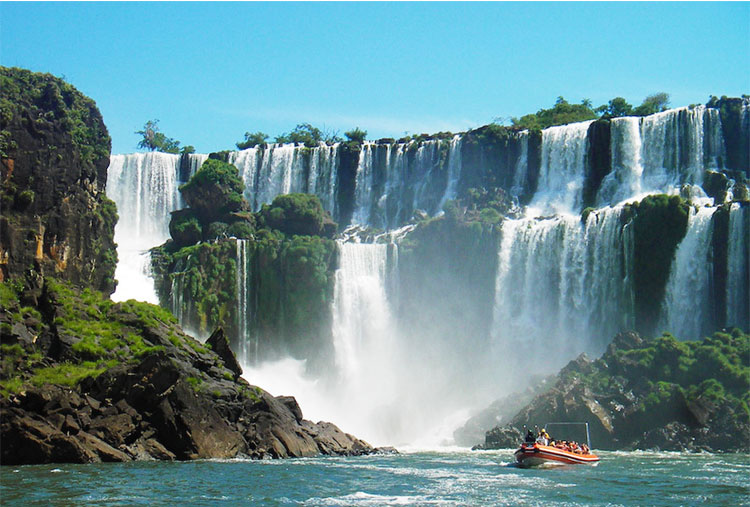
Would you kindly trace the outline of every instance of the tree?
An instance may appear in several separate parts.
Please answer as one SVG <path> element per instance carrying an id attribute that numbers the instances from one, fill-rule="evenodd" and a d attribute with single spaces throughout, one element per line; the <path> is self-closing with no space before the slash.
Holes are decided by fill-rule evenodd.
<path id="1" fill-rule="evenodd" d="M 634 114 L 638 116 L 644 116 L 667 110 L 669 106 L 669 94 L 662 92 L 661 92 L 647 96 L 644 100 L 643 103 L 634 110 Z"/>
<path id="2" fill-rule="evenodd" d="M 617 97 L 609 101 L 608 105 L 597 108 L 597 112 L 602 112 L 604 118 L 612 118 L 632 115 L 633 111 L 633 106 L 626 101 L 623 97 Z"/>
<path id="3" fill-rule="evenodd" d="M 138 148 L 169 153 L 179 153 L 179 148 L 180 142 L 168 137 L 159 130 L 158 124 L 159 120 L 148 120 L 142 130 L 134 132 L 142 136 L 142 140 L 137 144 Z"/>
<path id="4" fill-rule="evenodd" d="M 244 137 L 245 137 L 244 141 L 239 141 L 236 145 L 238 149 L 242 150 L 259 146 L 264 149 L 267 145 L 267 140 L 270 136 L 260 131 L 254 132 L 256 133 L 245 132 Z"/>
<path id="5" fill-rule="evenodd" d="M 345 132 L 345 136 L 351 141 L 361 144 L 365 139 L 367 135 L 367 131 L 362 130 L 357 126 L 355 129 Z"/>
<path id="6" fill-rule="evenodd" d="M 321 130 L 308 123 L 301 124 L 298 124 L 291 132 L 282 134 L 276 137 L 276 143 L 302 143 L 308 147 L 316 147 L 323 139 L 323 134 Z"/>
<path id="7" fill-rule="evenodd" d="M 526 115 L 520 118 L 511 118 L 512 125 L 518 128 L 533 129 L 543 129 L 551 126 L 560 125 L 588 120 L 598 117 L 591 106 L 591 101 L 585 98 L 581 104 L 571 104 L 565 100 L 562 96 L 558 96 L 554 106 L 549 109 L 540 109 L 537 113 Z"/>

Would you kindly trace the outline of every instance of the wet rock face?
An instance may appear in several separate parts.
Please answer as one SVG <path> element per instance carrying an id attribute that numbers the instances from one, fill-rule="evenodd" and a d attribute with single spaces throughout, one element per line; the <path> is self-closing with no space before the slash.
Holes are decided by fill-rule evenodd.
<path id="1" fill-rule="evenodd" d="M 31 265 L 38 265 L 48 274 L 56 274 L 76 283 L 94 287 L 108 294 L 114 290 L 114 269 L 117 261 L 114 242 L 114 226 L 117 219 L 115 206 L 104 194 L 111 142 L 101 116 L 94 102 L 63 81 L 48 74 L 40 74 L 20 69 L 0 67 L 2 98 L 0 109 L 0 193 L 2 212 L 0 219 L 0 280 L 19 275 Z"/>

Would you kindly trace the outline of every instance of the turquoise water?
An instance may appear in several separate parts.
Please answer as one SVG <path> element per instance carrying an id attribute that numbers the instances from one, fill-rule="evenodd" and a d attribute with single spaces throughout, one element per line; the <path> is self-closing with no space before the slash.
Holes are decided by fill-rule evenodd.
<path id="1" fill-rule="evenodd" d="M 328 457 L 277 461 L 206 461 L 179 463 L 148 462 L 120 464 L 22 466 L 0 468 L 0 500 L 3 505 L 312 505 L 679 505 L 750 505 L 750 455 L 725 455 L 641 452 L 627 453 L 600 453 L 603 461 L 597 466 L 577 465 L 538 470 L 526 470 L 510 466 L 512 451 L 434 451 L 347 458 Z"/>

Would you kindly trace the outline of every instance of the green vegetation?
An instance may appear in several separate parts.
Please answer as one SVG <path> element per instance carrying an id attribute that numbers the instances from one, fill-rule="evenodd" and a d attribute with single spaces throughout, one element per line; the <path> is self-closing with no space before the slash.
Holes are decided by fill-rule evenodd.
<path id="1" fill-rule="evenodd" d="M 538 130 L 547 128 L 553 126 L 589 120 L 597 118 L 597 115 L 591 106 L 590 100 L 583 100 L 581 104 L 570 104 L 562 97 L 558 97 L 553 107 L 549 109 L 540 109 L 537 113 L 525 115 L 520 118 L 512 118 L 511 122 L 514 127 L 532 130 Z"/>
<path id="2" fill-rule="evenodd" d="M 244 137 L 244 141 L 237 142 L 236 147 L 241 150 L 257 147 L 265 148 L 267 145 L 267 141 L 270 135 L 260 131 L 254 132 L 256 133 L 245 132 Z"/>
<path id="3" fill-rule="evenodd" d="M 246 205 L 243 198 L 244 184 L 236 167 L 230 164 L 213 159 L 208 159 L 186 184 L 182 185 L 179 189 L 188 205 L 195 213 L 203 226 L 220 219 L 229 213 L 242 210 Z"/>
<path id="4" fill-rule="evenodd" d="M 151 151 L 157 151 L 176 154 L 180 152 L 180 142 L 168 137 L 159 130 L 158 124 L 159 120 L 148 120 L 142 128 L 144 129 L 134 132 L 142 137 L 137 146 L 141 149 L 147 149 Z"/>
<path id="5" fill-rule="evenodd" d="M 667 110 L 669 106 L 669 94 L 661 92 L 646 97 L 640 106 L 634 107 L 621 97 L 617 97 L 609 101 L 608 105 L 603 105 L 596 109 L 596 112 L 602 114 L 602 118 L 612 118 L 626 116 L 645 116 Z"/>
<path id="6" fill-rule="evenodd" d="M 261 223 L 272 229 L 277 229 L 288 235 L 323 235 L 331 237 L 335 233 L 336 225 L 331 219 L 329 214 L 324 210 L 317 196 L 309 194 L 287 194 L 277 196 L 270 205 L 264 205 L 260 212 Z"/>
<path id="7" fill-rule="evenodd" d="M 34 307 L 24 307 L 20 305 L 25 284 L 15 281 L 0 283 L 0 299 L 10 322 L 3 322 L 3 343 L 0 347 L 0 390 L 4 396 L 19 392 L 27 385 L 39 386 L 49 384 L 73 387 L 85 378 L 94 377 L 119 364 L 137 361 L 149 355 L 164 352 L 169 345 L 154 339 L 156 330 L 168 330 L 169 340 L 179 353 L 185 353 L 188 345 L 201 352 L 208 349 L 191 339 L 180 340 L 177 335 L 179 328 L 175 318 L 166 310 L 157 306 L 131 300 L 124 303 L 114 303 L 99 292 L 88 288 L 81 290 L 67 282 L 45 277 L 39 308 L 55 309 L 41 312 Z M 18 326 L 37 337 L 33 342 L 23 338 L 24 332 L 17 336 L 13 326 Z"/>
<path id="8" fill-rule="evenodd" d="M 85 96 L 68 83 L 49 74 L 41 74 L 18 68 L 0 67 L 0 88 L 2 95 L 0 102 L 0 157 L 4 158 L 9 156 L 9 152 L 17 148 L 7 127 L 12 123 L 27 117 L 39 128 L 49 124 L 57 125 L 71 136 L 74 147 L 79 151 L 82 162 L 86 163 L 108 157 L 111 141 L 93 100 Z"/>
<path id="9" fill-rule="evenodd" d="M 747 426 L 750 422 L 750 335 L 736 328 L 729 332 L 718 332 L 701 340 L 691 341 L 680 341 L 668 333 L 655 339 L 636 345 L 611 345 L 606 354 L 583 371 L 565 368 L 563 375 L 577 377 L 602 397 L 618 389 L 631 390 L 636 397 L 635 410 L 642 415 L 644 425 L 648 424 L 647 418 L 662 417 L 665 411 L 672 418 L 677 411 L 672 408 L 685 403 L 689 406 L 700 407 L 698 414 L 702 411 L 721 417 L 731 426 Z"/>
<path id="10" fill-rule="evenodd" d="M 299 143 L 303 144 L 307 147 L 313 147 L 318 146 L 321 142 L 330 143 L 340 142 L 341 138 L 334 132 L 330 132 L 322 130 L 307 123 L 298 124 L 291 132 L 281 134 L 275 138 L 275 143 Z"/>
<path id="11" fill-rule="evenodd" d="M 554 126 L 600 118 L 604 119 L 623 116 L 645 116 L 666 110 L 669 105 L 669 94 L 662 92 L 647 96 L 639 106 L 635 108 L 622 97 L 615 97 L 606 104 L 594 109 L 589 99 L 582 100 L 580 104 L 570 104 L 562 96 L 558 97 L 554 106 L 548 109 L 543 108 L 533 114 L 528 114 L 518 118 L 511 118 L 512 127 L 533 130 L 539 130 Z"/>
<path id="12" fill-rule="evenodd" d="M 348 140 L 357 143 L 363 143 L 367 135 L 367 131 L 362 130 L 357 126 L 355 129 L 345 132 L 345 136 L 346 136 Z"/>

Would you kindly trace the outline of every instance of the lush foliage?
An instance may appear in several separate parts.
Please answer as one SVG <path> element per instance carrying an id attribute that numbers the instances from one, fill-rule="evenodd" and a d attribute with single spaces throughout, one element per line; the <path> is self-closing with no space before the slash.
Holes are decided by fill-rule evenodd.
<path id="1" fill-rule="evenodd" d="M 667 110 L 669 106 L 669 94 L 662 92 L 646 96 L 641 105 L 634 107 L 621 97 L 617 97 L 609 101 L 608 105 L 603 105 L 596 109 L 596 112 L 601 113 L 603 118 L 610 118 L 626 116 L 645 116 Z"/>
<path id="2" fill-rule="evenodd" d="M 362 130 L 357 126 L 355 129 L 345 132 L 345 135 L 349 141 L 360 143 L 364 142 L 367 135 L 367 131 Z"/>
<path id="3" fill-rule="evenodd" d="M 721 417 L 735 425 L 746 427 L 750 422 L 750 334 L 734 328 L 731 332 L 716 332 L 712 336 L 696 341 L 680 341 L 668 333 L 655 339 L 637 344 L 612 344 L 605 355 L 585 369 L 565 368 L 563 375 L 578 377 L 599 395 L 605 397 L 612 391 L 631 390 L 636 405 L 630 409 L 632 421 L 646 427 L 662 417 L 680 417 L 680 411 L 672 408 L 687 405 L 698 423 L 704 424 L 712 417 Z"/>
<path id="4" fill-rule="evenodd" d="M 260 131 L 254 132 L 256 133 L 245 132 L 244 136 L 244 140 L 236 143 L 236 147 L 241 150 L 252 148 L 258 146 L 263 148 L 266 147 L 269 135 Z"/>
<path id="5" fill-rule="evenodd" d="M 209 158 L 188 182 L 180 187 L 180 191 L 189 207 L 194 210 L 201 223 L 206 224 L 221 218 L 228 213 L 242 210 L 245 205 L 243 196 L 244 184 L 236 167 L 230 164 Z"/>
<path id="6" fill-rule="evenodd" d="M 647 96 L 639 106 L 635 108 L 622 97 L 615 97 L 606 104 L 594 109 L 589 99 L 582 100 L 580 104 L 570 104 L 562 97 L 558 97 L 554 106 L 548 109 L 541 108 L 538 112 L 511 119 L 512 127 L 528 129 L 543 129 L 553 126 L 589 120 L 599 118 L 609 118 L 625 116 L 644 116 L 666 110 L 669 105 L 669 94 L 662 92 Z"/>
<path id="7" fill-rule="evenodd" d="M 70 133 L 74 146 L 78 149 L 82 162 L 92 161 L 109 156 L 110 139 L 93 100 L 85 96 L 65 81 L 48 74 L 35 73 L 24 69 L 0 67 L 0 157 L 7 157 L 9 152 L 17 147 L 16 142 L 7 128 L 13 122 L 18 121 L 27 116 L 37 129 L 49 124 L 59 124 L 62 130 Z M 57 147 L 48 147 L 53 150 Z"/>
<path id="8" fill-rule="evenodd" d="M 134 132 L 142 137 L 137 146 L 141 149 L 147 149 L 151 151 L 159 151 L 169 153 L 180 153 L 180 142 L 168 137 L 160 131 L 158 124 L 159 120 L 148 120 L 144 125 L 144 129 Z"/>
<path id="9" fill-rule="evenodd" d="M 558 97 L 554 106 L 549 109 L 540 109 L 537 113 L 525 115 L 520 118 L 512 118 L 512 124 L 514 127 L 527 129 L 543 129 L 552 126 L 589 120 L 597 118 L 597 115 L 591 106 L 590 101 L 585 100 L 580 104 L 570 104 L 562 97 Z"/>
<path id="10" fill-rule="evenodd" d="M 291 132 L 284 133 L 276 137 L 275 143 L 301 143 L 308 147 L 313 147 L 317 146 L 322 142 L 330 143 L 342 141 L 335 132 L 324 131 L 308 123 L 298 124 Z"/>
<path id="11" fill-rule="evenodd" d="M 331 236 L 335 233 L 336 227 L 330 216 L 323 208 L 318 197 L 310 194 L 288 194 L 276 196 L 271 205 L 264 205 L 260 212 L 262 223 L 271 228 L 279 230 L 290 235 L 300 234 L 305 235 L 320 235 Z"/>
<path id="12" fill-rule="evenodd" d="M 94 377 L 117 364 L 136 361 L 148 355 L 164 351 L 167 345 L 181 349 L 188 345 L 201 346 L 182 334 L 173 316 L 167 311 L 157 306 L 134 301 L 115 303 L 97 291 L 86 289 L 81 290 L 64 281 L 45 277 L 40 303 L 41 313 L 34 307 L 22 307 L 20 302 L 25 298 L 26 284 L 16 281 L 0 283 L 0 298 L 6 311 L 2 318 L 2 359 L 0 363 L 0 389 L 4 395 L 22 390 L 26 384 L 37 385 L 54 384 L 72 387 L 87 377 Z M 171 345 L 154 341 L 157 329 L 169 336 Z M 23 339 L 25 332 L 16 331 L 24 328 L 38 337 L 34 342 Z"/>

